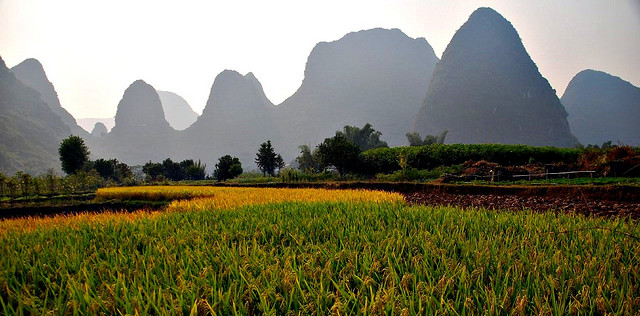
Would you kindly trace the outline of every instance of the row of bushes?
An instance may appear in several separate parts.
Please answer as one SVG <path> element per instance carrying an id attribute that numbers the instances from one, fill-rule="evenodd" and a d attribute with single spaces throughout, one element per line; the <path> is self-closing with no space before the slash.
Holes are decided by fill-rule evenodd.
<path id="1" fill-rule="evenodd" d="M 50 196 L 76 194 L 94 192 L 97 188 L 110 185 L 115 185 L 114 180 L 106 180 L 99 175 L 93 168 L 88 172 L 80 171 L 74 174 L 61 177 L 52 172 L 40 176 L 34 177 L 26 173 L 20 172 L 11 177 L 6 176 L 0 172 L 0 198 L 10 198 L 42 196 Z"/>
<path id="2" fill-rule="evenodd" d="M 435 144 L 434 145 L 406 147 L 382 148 L 373 149 L 362 153 L 362 162 L 370 172 L 389 174 L 408 167 L 418 169 L 432 169 L 442 166 L 458 165 L 470 160 L 478 161 L 485 160 L 508 166 L 523 165 L 530 163 L 540 163 L 544 164 L 559 163 L 573 164 L 577 162 L 584 149 L 571 148 L 539 147 L 524 145 L 480 144 L 455 144 L 451 145 Z"/>

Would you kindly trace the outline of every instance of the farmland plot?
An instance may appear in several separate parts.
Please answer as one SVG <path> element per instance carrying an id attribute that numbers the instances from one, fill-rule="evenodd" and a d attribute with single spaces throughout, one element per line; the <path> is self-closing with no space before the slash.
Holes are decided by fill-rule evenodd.
<path id="1" fill-rule="evenodd" d="M 640 310 L 640 245 L 637 221 L 621 218 L 595 218 L 551 213 L 507 212 L 447 207 L 408 206 L 399 195 L 375 191 L 293 189 L 175 188 L 173 193 L 160 187 L 153 187 L 160 193 L 138 193 L 150 188 L 129 188 L 119 192 L 97 192 L 104 198 L 155 199 L 154 194 L 166 199 L 181 198 L 170 204 L 166 212 L 117 213 L 36 219 L 7 220 L 0 223 L 0 311 L 4 314 L 56 313 L 113 314 L 117 313 L 278 314 L 324 314 L 441 313 L 446 314 L 569 313 L 603 313 L 634 314 Z"/>

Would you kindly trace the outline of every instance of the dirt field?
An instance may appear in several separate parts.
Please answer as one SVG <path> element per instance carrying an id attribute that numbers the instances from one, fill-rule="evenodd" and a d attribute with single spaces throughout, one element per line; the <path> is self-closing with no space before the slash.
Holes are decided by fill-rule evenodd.
<path id="1" fill-rule="evenodd" d="M 441 192 L 414 192 L 410 193 L 404 193 L 406 200 L 412 204 L 441 205 L 448 205 L 462 207 L 481 207 L 491 209 L 498 209 L 516 211 L 525 209 L 529 209 L 538 212 L 544 212 L 550 210 L 566 213 L 577 213 L 587 215 L 610 216 L 629 216 L 633 218 L 640 218 L 640 203 L 610 201 L 604 200 L 597 200 L 582 198 L 566 198 L 547 196 L 507 195 L 483 194 L 453 194 Z"/>
<path id="2" fill-rule="evenodd" d="M 640 186 L 618 185 L 586 186 L 507 186 L 410 183 L 347 182 L 333 182 L 329 183 L 276 183 L 253 185 L 222 185 L 233 186 L 270 187 L 348 189 L 366 189 L 392 191 L 402 193 L 410 204 L 441 205 L 448 205 L 462 207 L 480 207 L 516 211 L 528 209 L 538 212 L 553 210 L 557 212 L 602 216 L 628 216 L 636 219 L 640 218 Z M 55 203 L 0 203 L 0 218 L 28 216 L 46 216 L 84 212 L 101 212 L 109 210 L 134 211 L 140 209 L 161 209 L 164 205 L 135 202 L 117 203 L 119 202 L 99 203 L 91 201 L 60 202 Z"/>

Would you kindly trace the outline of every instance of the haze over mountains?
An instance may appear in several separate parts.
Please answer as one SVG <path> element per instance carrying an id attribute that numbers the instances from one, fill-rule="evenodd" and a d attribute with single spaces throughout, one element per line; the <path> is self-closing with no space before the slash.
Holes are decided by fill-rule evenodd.
<path id="1" fill-rule="evenodd" d="M 298 146 L 304 144 L 314 146 L 346 125 L 362 126 L 367 122 L 383 133 L 381 139 L 393 146 L 407 145 L 405 134 L 415 129 L 423 135 L 436 135 L 447 129 L 446 143 L 492 143 L 546 145 L 572 147 L 578 142 L 569 129 L 571 121 L 581 142 L 599 144 L 607 140 L 638 144 L 639 89 L 616 77 L 593 71 L 580 72 L 570 83 L 562 99 L 570 114 L 567 122 L 567 111 L 526 51 L 515 28 L 500 14 L 489 8 L 479 8 L 455 34 L 440 61 L 425 38 L 410 38 L 398 29 L 373 29 L 350 33 L 336 41 L 318 43 L 308 56 L 304 79 L 298 90 L 277 107 L 267 98 L 260 83 L 253 73 L 241 74 L 232 70 L 226 70 L 217 75 L 211 87 L 206 107 L 199 118 L 184 99 L 174 93 L 157 90 L 143 80 L 134 81 L 124 92 L 110 131 L 109 123 L 83 122 L 91 133 L 84 131 L 61 105 L 54 88 L 38 60 L 29 59 L 9 70 L 2 62 L 0 70 L 0 171 L 11 173 L 21 170 L 38 173 L 52 167 L 59 169 L 57 150 L 60 140 L 72 133 L 81 135 L 90 147 L 92 159 L 114 158 L 131 165 L 167 159 L 201 159 L 211 172 L 220 156 L 228 154 L 240 158 L 246 171 L 255 168 L 254 158 L 260 143 L 269 139 L 288 162 L 298 155 Z"/>
<path id="2" fill-rule="evenodd" d="M 104 125 L 107 129 L 109 131 L 112 129 L 115 124 L 115 117 L 110 117 L 106 118 L 80 118 L 76 119 L 78 125 L 82 127 L 85 131 L 91 131 L 95 128 L 95 124 L 100 123 Z"/>
<path id="3" fill-rule="evenodd" d="M 182 97 L 175 93 L 167 91 L 157 91 L 160 98 L 165 117 L 171 127 L 177 130 L 183 130 L 190 126 L 198 119 L 198 115 Z"/>
<path id="4" fill-rule="evenodd" d="M 599 145 L 610 140 L 615 144 L 619 142 L 636 146 L 640 145 L 640 88 L 618 77 L 597 70 L 585 70 L 580 72 L 570 81 L 561 100 L 569 113 L 568 119 L 573 132 L 582 144 L 592 144 Z"/>
<path id="5" fill-rule="evenodd" d="M 40 93 L 20 81 L 16 77 L 6 66 L 4 62 L 0 57 L 0 172 L 12 174 L 18 171 L 23 171 L 34 174 L 45 172 L 48 168 L 60 169 L 57 152 L 60 141 L 71 134 L 71 130 L 41 97 Z"/>
<path id="6" fill-rule="evenodd" d="M 570 131 L 566 111 L 548 82 L 540 73 L 526 51 L 515 28 L 497 12 L 489 8 L 480 8 L 471 14 L 467 22 L 456 32 L 444 53 L 433 74 L 424 103 L 417 116 L 415 130 L 422 134 L 436 135 L 447 129 L 446 143 L 490 143 L 544 145 L 568 147 L 575 145 L 577 141 Z"/>
<path id="7" fill-rule="evenodd" d="M 260 144 L 268 139 L 276 141 L 281 139 L 280 132 L 273 118 L 275 107 L 267 98 L 260 83 L 252 73 L 244 75 L 232 70 L 225 70 L 217 76 L 211 88 L 208 100 L 201 117 L 181 134 L 180 148 L 176 154 L 181 159 L 187 158 L 196 158 L 211 163 L 215 162 L 209 157 L 218 157 L 228 154 L 238 157 L 245 166 L 253 166 L 256 152 Z"/>
<path id="8" fill-rule="evenodd" d="M 61 106 L 57 93 L 52 83 L 49 81 L 41 63 L 37 59 L 30 58 L 11 68 L 11 71 L 19 81 L 34 89 L 40 94 L 41 98 L 55 114 L 59 116 L 66 125 L 70 128 L 72 132 L 80 136 L 84 136 L 88 133 L 79 127 L 74 117 Z"/>
<path id="9" fill-rule="evenodd" d="M 118 105 L 117 113 L 115 119 L 115 126 L 104 139 L 89 141 L 90 147 L 95 157 L 114 157 L 128 164 L 142 164 L 150 160 L 157 161 L 167 158 L 167 149 L 176 131 L 169 124 L 165 118 L 161 102 L 157 92 L 153 87 L 142 80 L 137 80 L 126 89 L 122 98 Z"/>
<path id="10" fill-rule="evenodd" d="M 198 115 L 182 97 L 175 93 L 167 91 L 157 91 L 161 101 L 166 120 L 169 122 L 170 126 L 177 130 L 183 130 L 190 126 L 198 117 Z M 79 125 L 86 131 L 92 131 L 96 123 L 101 123 L 106 127 L 108 131 L 112 129 L 115 124 L 115 117 L 109 118 L 83 118 L 77 120 Z"/>
<path id="11" fill-rule="evenodd" d="M 288 155 L 297 151 L 297 146 L 303 144 L 316 145 L 347 124 L 361 126 L 368 122 L 372 124 L 374 128 L 383 133 L 382 138 L 391 146 L 406 145 L 405 133 L 411 130 L 417 112 L 423 99 L 432 72 L 438 60 L 432 48 L 424 38 L 412 39 L 399 30 L 373 29 L 348 34 L 336 41 L 318 43 L 312 51 L 307 61 L 304 79 L 300 87 L 293 95 L 278 106 L 278 124 L 287 138 L 284 148 Z"/>

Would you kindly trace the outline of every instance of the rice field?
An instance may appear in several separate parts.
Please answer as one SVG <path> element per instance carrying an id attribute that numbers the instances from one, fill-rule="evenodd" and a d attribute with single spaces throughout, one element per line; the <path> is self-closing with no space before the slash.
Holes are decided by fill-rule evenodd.
<path id="1" fill-rule="evenodd" d="M 108 199 L 176 199 L 165 212 L 116 213 L 35 219 L 7 220 L 0 223 L 0 314 L 318 314 L 633 314 L 640 313 L 640 231 L 637 221 L 621 218 L 591 218 L 575 215 L 500 212 L 477 209 L 465 210 L 447 207 L 408 206 L 398 194 L 368 191 L 297 189 L 248 189 L 193 187 L 147 187 L 99 190 L 98 197 Z"/>

